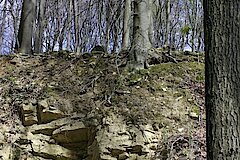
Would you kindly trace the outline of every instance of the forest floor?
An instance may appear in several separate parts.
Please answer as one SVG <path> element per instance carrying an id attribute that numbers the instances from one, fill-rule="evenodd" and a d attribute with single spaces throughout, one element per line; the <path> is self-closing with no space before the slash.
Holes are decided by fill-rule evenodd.
<path id="1" fill-rule="evenodd" d="M 204 53 L 187 53 L 175 51 L 171 54 L 177 59 L 178 63 L 167 62 L 153 65 L 146 69 L 135 71 L 126 69 L 126 56 L 119 57 L 115 55 L 97 55 L 86 57 L 86 56 L 65 52 L 56 52 L 32 55 L 23 55 L 23 54 L 3 56 L 0 57 L 0 113 L 0 117 L 1 123 L 11 128 L 11 132 L 19 132 L 19 127 L 21 123 L 18 117 L 19 109 L 18 104 L 30 101 L 33 103 L 47 97 L 52 100 L 52 105 L 56 106 L 61 110 L 67 114 L 75 112 L 84 113 L 97 112 L 95 119 L 100 119 L 111 113 L 123 115 L 126 120 L 137 125 L 150 123 L 154 125 L 154 130 L 162 130 L 162 139 L 159 144 L 153 159 L 206 159 L 205 113 L 204 102 Z"/>

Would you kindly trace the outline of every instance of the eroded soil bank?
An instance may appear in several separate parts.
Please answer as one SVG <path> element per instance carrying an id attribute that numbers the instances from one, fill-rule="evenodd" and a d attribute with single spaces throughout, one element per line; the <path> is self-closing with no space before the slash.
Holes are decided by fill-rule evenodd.
<path id="1" fill-rule="evenodd" d="M 111 160 L 160 159 L 206 159 L 205 138 L 204 83 L 204 66 L 202 53 L 187 53 L 174 51 L 171 54 L 178 62 L 163 60 L 160 49 L 154 49 L 154 54 L 160 57 L 159 64 L 152 64 L 148 69 L 133 71 L 126 69 L 127 58 L 125 56 L 109 55 L 105 54 L 88 56 L 76 53 L 62 52 L 56 52 L 32 55 L 12 55 L 0 57 L 0 118 L 1 122 L 0 141 L 0 155 L 4 160 L 13 159 L 43 159 L 63 160 L 68 159 Z"/>

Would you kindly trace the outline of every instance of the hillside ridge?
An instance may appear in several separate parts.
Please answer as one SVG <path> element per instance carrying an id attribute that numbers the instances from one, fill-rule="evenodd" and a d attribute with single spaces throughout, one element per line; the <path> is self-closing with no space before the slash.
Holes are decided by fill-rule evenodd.
<path id="1" fill-rule="evenodd" d="M 55 159 L 59 160 L 66 159 L 112 160 L 124 159 L 128 160 L 141 159 L 177 159 L 181 158 L 192 159 L 196 158 L 205 159 L 206 155 L 204 131 L 205 122 L 204 101 L 204 54 L 187 52 L 172 51 L 171 55 L 177 62 L 172 62 L 164 56 L 166 51 L 160 49 L 152 49 L 149 58 L 150 66 L 145 70 L 133 71 L 126 68 L 128 56 L 113 54 L 98 54 L 92 55 L 80 54 L 63 51 L 31 55 L 19 54 L 0 57 L 0 81 L 1 125 L 3 129 L 0 134 L 0 141 L 1 145 L 0 154 L 3 159 Z"/>

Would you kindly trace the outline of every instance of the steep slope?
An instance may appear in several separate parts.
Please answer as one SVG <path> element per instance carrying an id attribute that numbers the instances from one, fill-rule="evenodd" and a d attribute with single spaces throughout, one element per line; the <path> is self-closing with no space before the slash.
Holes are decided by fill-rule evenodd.
<path id="1" fill-rule="evenodd" d="M 81 54 L 65 52 L 56 52 L 32 55 L 26 55 L 20 54 L 0 57 L 0 82 L 1 105 L 0 109 L 1 123 L 0 141 L 1 145 L 0 152 L 2 159 L 89 159 L 93 160 L 101 159 L 108 160 L 127 159 L 131 160 L 138 159 L 177 159 L 181 158 L 190 159 L 198 158 L 205 159 L 205 147 L 204 126 L 205 122 L 204 103 L 204 73 L 203 54 L 197 53 L 172 52 L 173 62 L 165 59 L 161 49 L 153 49 L 155 59 L 159 64 L 150 65 L 148 69 L 133 71 L 126 69 L 127 57 L 123 55 L 92 54 Z M 151 64 L 154 62 L 150 58 Z"/>

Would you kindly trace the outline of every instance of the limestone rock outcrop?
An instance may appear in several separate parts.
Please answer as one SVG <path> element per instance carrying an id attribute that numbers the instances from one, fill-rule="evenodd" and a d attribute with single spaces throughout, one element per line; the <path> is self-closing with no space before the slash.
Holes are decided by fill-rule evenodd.
<path id="1" fill-rule="evenodd" d="M 154 130 L 151 125 L 138 125 L 130 123 L 127 123 L 123 116 L 112 114 L 105 117 L 99 122 L 96 122 L 96 119 L 92 119 L 86 118 L 92 116 L 75 113 L 67 116 L 59 116 L 60 111 L 55 110 L 57 109 L 48 110 L 48 116 L 41 116 L 39 121 L 39 115 L 43 115 L 44 109 L 38 109 L 32 104 L 23 104 L 21 110 L 23 124 L 25 125 L 26 130 L 25 134 L 21 134 L 16 141 L 21 152 L 21 157 L 27 157 L 27 159 L 37 159 L 76 160 L 80 159 L 93 160 L 123 160 L 146 159 L 150 159 L 157 147 L 158 143 L 161 138 L 161 133 Z M 43 101 L 39 102 L 43 108 L 47 108 L 47 103 Z M 27 119 L 31 114 L 32 118 Z M 6 152 L 9 148 L 5 148 Z"/>

